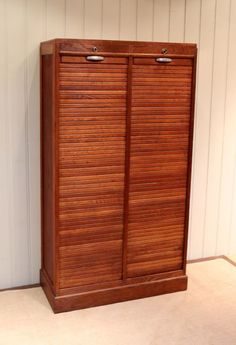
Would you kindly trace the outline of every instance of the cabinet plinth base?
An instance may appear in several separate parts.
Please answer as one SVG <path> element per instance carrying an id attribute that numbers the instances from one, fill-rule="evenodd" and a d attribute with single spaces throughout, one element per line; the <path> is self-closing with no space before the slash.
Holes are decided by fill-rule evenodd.
<path id="1" fill-rule="evenodd" d="M 55 313 L 63 312 L 109 304 L 131 300 L 175 292 L 187 290 L 187 276 L 185 275 L 177 277 L 145 282 L 137 284 L 129 284 L 113 288 L 97 290 L 70 295 L 59 296 L 55 296 L 52 290 L 50 283 L 42 269 L 41 272 L 41 285 L 45 293 L 52 308 Z"/>

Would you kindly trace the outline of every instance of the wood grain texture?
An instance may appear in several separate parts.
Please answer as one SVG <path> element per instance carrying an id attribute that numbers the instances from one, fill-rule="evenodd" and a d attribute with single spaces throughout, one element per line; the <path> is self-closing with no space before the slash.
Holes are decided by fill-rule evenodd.
<path id="1" fill-rule="evenodd" d="M 42 286 L 51 306 L 55 313 L 69 311 L 77 309 L 81 309 L 90 307 L 119 302 L 146 297 L 186 290 L 187 288 L 187 277 L 185 276 L 154 281 L 147 281 L 140 284 L 131 283 L 114 289 L 101 289 L 93 291 L 88 291 L 80 295 L 76 294 L 69 296 L 61 296 L 55 297 L 53 294 L 46 276 L 42 270 L 41 273 L 41 280 Z"/>
<path id="2" fill-rule="evenodd" d="M 185 272 L 190 176 L 194 85 L 193 58 L 196 54 L 196 47 L 192 45 L 165 44 L 172 59 L 170 63 L 163 64 L 156 61 L 155 56 L 157 51 L 161 54 L 162 44 L 115 41 L 69 40 L 58 39 L 42 43 L 42 209 L 42 256 L 41 282 L 55 312 L 86 307 L 185 289 L 186 285 Z M 91 62 L 86 59 L 95 44 L 100 51 L 95 53 L 105 56 L 101 62 Z"/>
<path id="3" fill-rule="evenodd" d="M 132 82 L 133 88 L 132 98 L 131 151 L 129 213 L 128 250 L 127 268 L 129 277 L 175 270 L 183 268 L 183 254 L 185 226 L 184 222 L 186 209 L 185 205 L 186 199 L 187 177 L 189 142 L 188 137 L 190 121 L 191 94 L 184 98 L 175 96 L 176 87 L 181 93 L 181 89 L 191 92 L 192 72 L 192 60 L 182 59 L 174 59 L 171 63 L 164 66 L 156 63 L 155 59 L 135 58 L 134 62 Z M 136 85 L 141 85 L 142 93 L 137 93 Z M 148 98 L 151 88 L 153 90 L 152 99 Z M 180 65 L 182 74 L 176 73 Z M 167 112 L 165 116 L 161 115 L 163 109 Z M 176 146 L 176 138 L 179 139 L 180 144 Z M 160 96 L 160 92 L 164 93 L 164 99 Z M 172 115 L 171 110 L 175 111 L 176 116 Z M 186 108 L 185 114 L 182 111 L 182 107 Z M 161 170 L 164 165 L 166 170 Z M 137 115 L 141 111 L 142 115 Z M 166 223 L 168 216 L 168 226 Z M 185 138 L 184 142 L 180 141 Z"/>
<path id="4" fill-rule="evenodd" d="M 53 286 L 55 283 L 55 265 L 54 261 L 55 253 L 55 197 L 54 193 L 55 189 L 55 153 L 54 149 L 55 147 L 54 143 L 55 139 L 54 114 L 54 84 L 53 77 L 54 75 L 53 70 L 54 62 L 53 55 L 43 55 L 41 58 L 41 96 L 42 94 L 41 103 L 41 202 L 42 206 L 41 210 L 42 214 L 41 216 L 42 230 L 42 267 L 46 272 Z"/>
<path id="5" fill-rule="evenodd" d="M 64 288 L 87 284 L 94 284 L 98 282 L 121 279 L 122 273 L 122 250 L 124 195 L 126 104 L 127 82 L 127 58 L 108 57 L 101 63 L 90 63 L 83 57 L 65 57 L 61 56 L 59 80 L 60 96 L 59 104 L 60 108 L 59 123 L 59 140 L 60 144 L 59 153 L 59 206 L 60 250 L 59 254 L 60 266 L 59 278 L 60 282 L 60 288 Z M 70 176 L 65 176 L 64 171 L 71 171 Z M 98 167 L 102 168 L 99 173 Z"/>

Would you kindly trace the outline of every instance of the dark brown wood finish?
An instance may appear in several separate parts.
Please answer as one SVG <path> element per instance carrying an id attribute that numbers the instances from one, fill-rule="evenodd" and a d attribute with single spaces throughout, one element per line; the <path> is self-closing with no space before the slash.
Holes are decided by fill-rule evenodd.
<path id="1" fill-rule="evenodd" d="M 55 239 L 55 162 L 55 130 L 54 123 L 55 125 L 54 114 L 54 84 L 53 80 L 54 72 L 53 73 L 54 65 L 54 55 L 41 55 L 41 137 L 41 200 L 42 208 L 41 206 L 42 238 L 42 267 L 49 278 L 53 289 L 55 289 L 56 276 L 55 261 L 55 254 L 56 250 Z"/>
<path id="2" fill-rule="evenodd" d="M 187 233 L 190 185 L 196 54 L 196 46 L 192 44 L 172 44 L 168 43 L 56 39 L 41 44 L 41 81 L 42 201 L 42 258 L 41 283 L 55 312 L 64 311 L 183 290 L 187 288 L 187 279 L 185 274 Z M 158 56 L 172 57 L 172 63 L 162 64 L 155 62 Z M 86 59 L 87 55 L 103 55 L 104 61 L 91 62 Z"/>
<path id="3" fill-rule="evenodd" d="M 156 281 L 147 281 L 140 283 L 127 284 L 123 286 L 117 286 L 111 289 L 104 289 L 89 291 L 79 294 L 59 296 L 54 295 L 50 287 L 50 283 L 41 270 L 41 284 L 52 308 L 55 313 L 69 311 L 77 309 L 81 309 L 113 303 L 154 296 L 186 290 L 187 280 L 187 276 L 183 275 L 179 277 L 173 278 L 160 279 Z"/>
<path id="4" fill-rule="evenodd" d="M 127 249 L 128 233 L 129 211 L 129 199 L 130 177 L 130 148 L 131 126 L 131 121 L 132 99 L 132 73 L 133 57 L 130 56 L 129 59 L 128 67 L 127 90 L 127 99 L 126 122 L 126 145 L 125 168 L 125 179 L 124 202 L 124 218 L 123 241 L 123 268 L 122 266 L 123 275 L 122 277 L 124 281 L 127 277 Z"/>

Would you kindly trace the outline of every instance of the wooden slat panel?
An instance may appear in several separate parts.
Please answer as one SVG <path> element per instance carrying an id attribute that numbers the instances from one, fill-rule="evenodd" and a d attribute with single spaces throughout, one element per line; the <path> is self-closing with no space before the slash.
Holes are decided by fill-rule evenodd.
<path id="1" fill-rule="evenodd" d="M 60 231 L 59 236 L 59 240 L 60 246 L 65 246 L 70 245 L 91 243 L 102 242 L 113 240 L 121 240 L 122 238 L 120 231 L 120 224 L 114 225 L 104 225 L 98 226 L 98 225 L 87 227 L 83 226 L 82 228 L 78 229 Z"/>
<path id="2" fill-rule="evenodd" d="M 74 73 L 85 72 L 93 73 L 94 72 L 104 73 L 104 75 L 111 72 L 112 69 L 112 73 L 120 72 L 125 72 L 127 68 L 125 65 L 113 64 L 109 64 L 105 66 L 99 62 L 100 63 L 87 62 L 87 64 L 83 64 L 79 65 L 75 62 L 76 63 L 68 63 L 64 62 L 66 63 L 60 63 L 60 67 L 59 68 L 60 72 L 70 72 Z"/>
<path id="3" fill-rule="evenodd" d="M 121 279 L 122 262 L 121 258 L 122 252 L 122 240 L 115 240 L 111 241 L 106 239 L 105 242 L 88 243 L 79 245 L 60 247 L 60 287 L 62 288 L 71 287 L 79 285 L 92 284 L 104 281 L 118 280 Z"/>
<path id="4" fill-rule="evenodd" d="M 85 59 L 76 57 L 77 66 L 68 64 L 68 69 L 63 62 L 60 66 L 60 93 L 59 136 L 60 140 L 59 151 L 60 162 L 59 171 L 59 242 L 61 247 L 60 252 L 60 287 L 64 288 L 78 285 L 121 279 L 122 269 L 122 244 L 123 228 L 125 140 L 127 69 L 125 58 L 108 58 L 102 66 L 98 63 L 93 64 L 87 63 Z M 65 83 L 69 87 L 68 91 L 63 89 Z M 118 68 L 113 68 L 113 62 Z M 70 61 L 75 62 L 73 56 Z M 90 90 L 85 90 L 86 85 Z"/>
<path id="5" fill-rule="evenodd" d="M 140 275 L 153 274 L 164 271 L 181 269 L 183 262 L 184 230 L 188 159 L 190 111 L 191 99 L 191 84 L 192 62 L 190 58 L 182 60 L 187 67 L 180 66 L 182 74 L 173 77 L 171 73 L 179 68 L 168 65 L 159 65 L 153 66 L 153 59 L 140 58 L 135 61 L 141 65 L 134 65 L 133 80 L 132 107 L 131 160 L 129 210 L 128 253 L 127 257 L 128 267 L 128 277 L 134 277 Z M 184 94 L 184 98 L 175 97 L 177 82 L 178 84 L 178 94 L 183 93 L 188 84 L 188 92 Z M 134 87 L 139 81 L 148 88 L 138 90 Z M 168 92 L 166 98 L 162 98 L 162 93 Z M 149 98 L 149 90 L 152 90 L 152 98 Z"/>

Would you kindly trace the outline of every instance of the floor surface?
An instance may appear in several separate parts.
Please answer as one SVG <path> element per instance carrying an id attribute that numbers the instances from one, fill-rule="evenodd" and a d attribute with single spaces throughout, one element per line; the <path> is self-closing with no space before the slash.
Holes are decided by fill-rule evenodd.
<path id="1" fill-rule="evenodd" d="M 0 292 L 0 345 L 108 345 L 214 345 L 236 345 L 236 267 L 232 265 L 223 259 L 212 260 L 188 265 L 189 287 L 186 292 L 182 292 L 99 307 L 54 315 L 41 289 L 38 288 Z"/>

